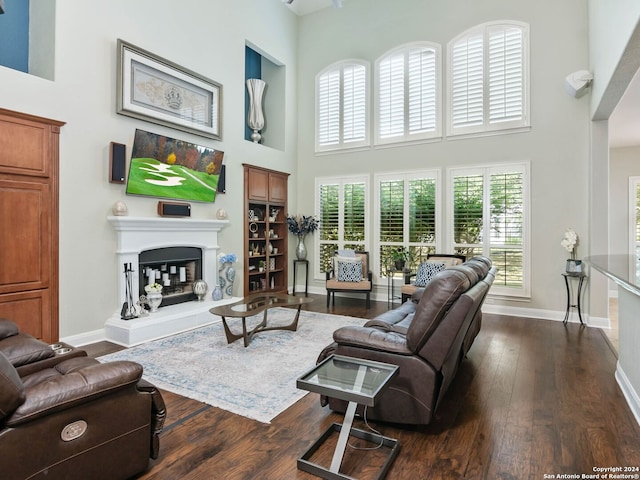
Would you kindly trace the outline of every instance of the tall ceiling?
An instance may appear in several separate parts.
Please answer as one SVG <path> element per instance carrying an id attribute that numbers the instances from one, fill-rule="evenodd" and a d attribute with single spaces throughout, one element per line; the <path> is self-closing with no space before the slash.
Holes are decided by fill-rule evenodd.
<path id="1" fill-rule="evenodd" d="M 299 16 L 301 16 L 312 13 L 321 9 L 328 8 L 333 6 L 332 0 L 293 0 L 292 4 L 287 5 L 291 10 Z"/>
<path id="2" fill-rule="evenodd" d="M 611 148 L 615 148 L 635 146 L 640 146 L 640 74 L 636 73 L 623 97 L 609 118 L 609 143 Z M 302 16 L 327 8 L 333 8 L 333 0 L 293 0 L 292 3 L 287 5 L 296 15 Z"/>

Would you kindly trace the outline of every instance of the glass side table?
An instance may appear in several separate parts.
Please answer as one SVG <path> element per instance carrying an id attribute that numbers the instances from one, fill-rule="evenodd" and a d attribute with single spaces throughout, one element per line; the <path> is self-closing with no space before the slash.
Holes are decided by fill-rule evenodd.
<path id="1" fill-rule="evenodd" d="M 391 449 L 387 458 L 375 480 L 383 479 L 388 471 L 399 450 L 399 444 L 397 440 L 352 427 L 357 405 L 374 406 L 377 399 L 390 380 L 398 371 L 399 366 L 374 361 L 337 355 L 332 355 L 297 379 L 297 388 L 344 400 L 349 401 L 342 426 L 334 423 L 325 432 L 298 460 L 297 465 L 299 469 L 325 479 L 354 479 L 339 472 L 349 436 L 380 444 Z M 330 468 L 328 469 L 310 461 L 312 456 L 333 432 L 340 432 Z"/>

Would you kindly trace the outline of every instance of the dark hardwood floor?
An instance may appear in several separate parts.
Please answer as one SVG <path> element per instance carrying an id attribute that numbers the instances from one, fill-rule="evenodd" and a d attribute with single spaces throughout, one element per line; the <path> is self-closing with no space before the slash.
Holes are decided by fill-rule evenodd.
<path id="1" fill-rule="evenodd" d="M 594 474 L 594 467 L 640 467 L 640 429 L 615 380 L 616 356 L 601 330 L 558 322 L 484 314 L 482 329 L 450 388 L 434 422 L 427 427 L 413 428 L 377 423 L 372 425 L 385 435 L 400 440 L 400 452 L 387 475 L 387 479 L 527 479 L 559 478 L 558 474 L 584 475 Z M 297 469 L 295 460 L 334 422 L 341 423 L 343 417 L 320 406 L 318 395 L 310 393 L 267 425 L 167 392 L 163 392 L 168 411 L 159 457 L 139 479 L 216 479 L 277 480 L 318 478 Z M 347 449 L 341 471 L 362 480 L 373 479 L 387 452 Z M 331 313 L 371 318 L 388 309 L 386 302 L 373 302 L 370 310 L 365 309 L 363 300 L 336 298 L 336 307 L 328 309 Z M 86 347 L 89 354 L 97 356 L 120 348 L 114 345 L 102 342 Z M 328 465 L 333 444 L 329 441 L 313 460 Z M 326 312 L 325 296 L 313 295 L 316 301 L 308 306 L 309 310 Z M 358 418 L 355 427 L 366 429 L 363 421 Z"/>

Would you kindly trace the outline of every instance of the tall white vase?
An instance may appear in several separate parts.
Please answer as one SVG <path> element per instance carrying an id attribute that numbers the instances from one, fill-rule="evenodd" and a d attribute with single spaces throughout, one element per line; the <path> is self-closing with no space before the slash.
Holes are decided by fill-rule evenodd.
<path id="1" fill-rule="evenodd" d="M 247 124 L 253 131 L 251 138 L 254 143 L 258 143 L 261 139 L 260 131 L 264 126 L 265 121 L 262 109 L 262 100 L 266 84 L 262 79 L 250 78 L 246 82 L 249 98 L 249 109 L 247 119 Z"/>

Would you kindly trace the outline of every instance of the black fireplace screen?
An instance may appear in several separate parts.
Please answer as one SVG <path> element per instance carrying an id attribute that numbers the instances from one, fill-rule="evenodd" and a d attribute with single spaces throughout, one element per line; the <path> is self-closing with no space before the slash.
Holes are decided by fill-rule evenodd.
<path id="1" fill-rule="evenodd" d="M 197 299 L 192 287 L 194 281 L 202 278 L 202 249 L 195 247 L 168 247 L 142 251 L 139 256 L 139 289 L 140 295 L 144 294 L 146 285 L 157 283 L 163 286 L 162 293 L 163 299 L 160 307 L 191 301 Z"/>

